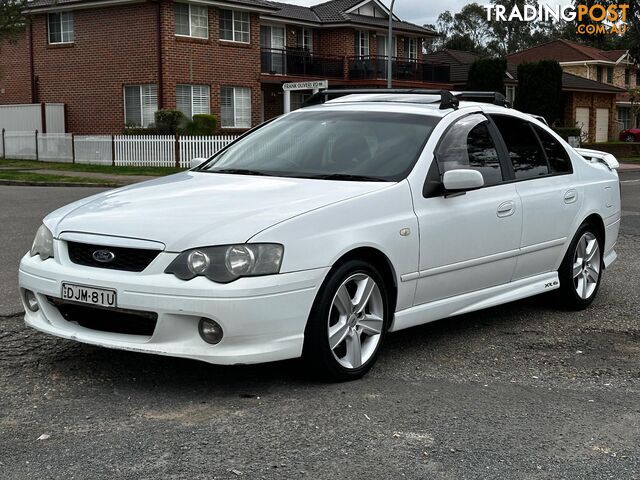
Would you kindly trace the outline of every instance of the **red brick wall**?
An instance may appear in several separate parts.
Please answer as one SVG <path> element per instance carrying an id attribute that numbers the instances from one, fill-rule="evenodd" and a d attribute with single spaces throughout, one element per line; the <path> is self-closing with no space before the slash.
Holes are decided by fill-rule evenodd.
<path id="1" fill-rule="evenodd" d="M 252 95 L 252 124 L 259 123 L 261 115 L 260 90 L 260 24 L 258 15 L 250 14 L 250 44 L 244 44 L 219 40 L 219 9 L 209 6 L 209 39 L 195 39 L 175 36 L 173 7 L 171 3 L 163 3 L 162 7 L 164 94 L 164 108 L 175 108 L 176 84 L 209 85 L 211 93 L 210 112 L 220 117 L 220 86 L 251 87 Z M 233 133 L 239 130 L 225 128 L 220 130 L 224 133 Z"/>
<path id="2" fill-rule="evenodd" d="M 47 15 L 36 15 L 33 21 L 34 72 L 37 77 L 37 101 L 48 102 L 64 102 L 67 106 L 68 131 L 76 133 L 118 133 L 123 130 L 124 122 L 123 88 L 124 84 L 157 83 L 156 16 L 156 5 L 148 3 L 134 5 L 74 11 L 74 43 L 65 45 L 48 45 Z"/>
<path id="3" fill-rule="evenodd" d="M 609 109 L 608 134 L 609 140 L 617 140 L 615 119 L 616 113 L 616 94 L 598 93 L 574 92 L 567 92 L 563 94 L 564 100 L 564 122 L 565 126 L 575 126 L 576 122 L 576 108 L 585 107 L 590 109 L 589 128 L 589 141 L 594 143 L 596 132 L 596 121 L 597 109 Z"/>
<path id="4" fill-rule="evenodd" d="M 13 40 L 5 40 L 0 43 L 0 104 L 10 104 L 31 103 L 31 83 L 29 59 L 29 48 L 27 31 Z"/>

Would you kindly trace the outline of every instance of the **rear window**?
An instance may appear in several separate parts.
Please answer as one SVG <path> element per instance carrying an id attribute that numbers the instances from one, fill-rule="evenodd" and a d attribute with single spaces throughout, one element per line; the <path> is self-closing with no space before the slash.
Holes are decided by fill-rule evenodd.
<path id="1" fill-rule="evenodd" d="M 514 117 L 508 116 L 492 116 L 506 144 L 510 159 L 514 169 L 516 179 L 528 179 L 550 174 L 545 155 L 535 134 L 530 123 Z"/>
<path id="2" fill-rule="evenodd" d="M 539 137 L 548 160 L 551 172 L 555 174 L 572 173 L 572 167 L 569 154 L 556 138 L 541 128 L 534 125 L 535 130 Z"/>

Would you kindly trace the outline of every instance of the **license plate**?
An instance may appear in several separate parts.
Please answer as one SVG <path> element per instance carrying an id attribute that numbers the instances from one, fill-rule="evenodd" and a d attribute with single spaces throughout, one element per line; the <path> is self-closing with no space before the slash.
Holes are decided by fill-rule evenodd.
<path id="1" fill-rule="evenodd" d="M 117 294 L 115 290 L 104 289 L 67 283 L 62 283 L 62 299 L 74 302 L 89 304 L 110 308 L 115 308 L 117 301 Z"/>

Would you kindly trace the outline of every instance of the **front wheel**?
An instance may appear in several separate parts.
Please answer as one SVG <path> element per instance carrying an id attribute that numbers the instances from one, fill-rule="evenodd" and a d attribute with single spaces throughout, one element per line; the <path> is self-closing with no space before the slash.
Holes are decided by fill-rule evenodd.
<path id="1" fill-rule="evenodd" d="M 358 260 L 349 260 L 331 272 L 321 288 L 315 301 L 306 328 L 303 356 L 316 372 L 325 378 L 336 381 L 354 380 L 366 374 L 376 361 L 391 317 L 387 287 L 381 274 L 375 267 L 364 261 Z"/>
<path id="2" fill-rule="evenodd" d="M 560 294 L 564 304 L 569 308 L 575 310 L 580 310 L 589 306 L 596 296 L 600 286 L 603 269 L 602 242 L 595 228 L 588 224 L 582 226 L 578 231 L 571 244 L 559 269 L 560 287 Z"/>
<path id="3" fill-rule="evenodd" d="M 635 142 L 636 140 L 636 139 L 635 135 L 631 134 L 627 134 L 624 139 L 626 143 L 627 142 Z"/>

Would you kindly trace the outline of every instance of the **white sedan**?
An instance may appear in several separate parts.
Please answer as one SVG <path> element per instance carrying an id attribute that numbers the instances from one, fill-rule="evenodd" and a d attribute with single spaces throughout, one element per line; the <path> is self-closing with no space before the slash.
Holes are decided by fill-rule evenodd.
<path id="1" fill-rule="evenodd" d="M 45 218 L 31 249 L 21 261 L 19 275 L 26 324 L 48 334 L 105 347 L 196 359 L 217 364 L 248 364 L 302 357 L 323 376 L 344 381 L 364 375 L 376 361 L 385 336 L 390 332 L 555 290 L 567 308 L 584 309 L 595 299 L 605 270 L 616 260 L 615 246 L 621 217 L 619 182 L 614 158 L 600 152 L 576 151 L 545 125 L 527 114 L 487 103 L 459 101 L 450 94 L 352 94 L 287 114 L 254 130 L 190 171 L 92 196 L 55 211 Z"/>

